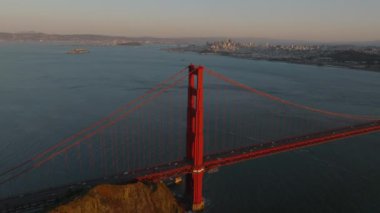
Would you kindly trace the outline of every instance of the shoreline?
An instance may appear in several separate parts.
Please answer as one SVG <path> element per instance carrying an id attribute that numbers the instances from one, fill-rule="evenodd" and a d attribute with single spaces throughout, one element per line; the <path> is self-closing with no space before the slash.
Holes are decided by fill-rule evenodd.
<path id="1" fill-rule="evenodd" d="M 269 58 L 261 57 L 263 58 L 253 57 L 246 57 L 238 55 L 233 54 L 219 53 L 206 52 L 190 50 L 181 49 L 169 48 L 170 49 L 165 49 L 166 51 L 173 52 L 181 53 L 182 52 L 188 52 L 197 53 L 201 55 L 210 55 L 221 56 L 225 57 L 241 59 L 246 60 L 265 61 L 272 62 L 279 62 L 291 64 L 310 65 L 310 66 L 321 67 L 342 68 L 346 68 L 359 71 L 366 71 L 380 73 L 380 67 L 378 68 L 370 68 L 351 66 L 343 64 L 325 63 L 320 63 L 309 61 L 300 61 L 289 59 L 283 59 L 279 58 L 277 59 Z"/>

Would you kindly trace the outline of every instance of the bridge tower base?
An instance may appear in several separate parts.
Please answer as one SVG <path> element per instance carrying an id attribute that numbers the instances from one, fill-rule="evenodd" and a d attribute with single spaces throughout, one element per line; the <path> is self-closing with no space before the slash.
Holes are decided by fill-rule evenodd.
<path id="1" fill-rule="evenodd" d="M 203 66 L 196 67 L 193 65 L 189 65 L 189 76 L 188 97 L 187 120 L 187 134 L 186 153 L 187 159 L 193 163 L 193 167 L 192 174 L 188 174 L 186 177 L 186 191 L 188 195 L 191 199 L 193 211 L 200 211 L 204 209 L 204 200 L 202 196 L 203 188 L 203 177 L 204 173 L 203 152 L 204 145 L 203 134 L 203 114 L 204 110 L 203 105 Z"/>

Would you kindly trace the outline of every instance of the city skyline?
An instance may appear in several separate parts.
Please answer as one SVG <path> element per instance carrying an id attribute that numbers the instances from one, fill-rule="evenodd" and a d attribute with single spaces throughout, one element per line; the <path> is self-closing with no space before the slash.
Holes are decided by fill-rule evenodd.
<path id="1" fill-rule="evenodd" d="M 98 0 L 85 0 L 79 1 L 69 0 L 58 2 L 54 2 L 47 0 L 21 1 L 4 0 L 0 9 L 0 32 L 16 32 L 33 31 L 62 34 L 101 34 L 106 35 L 168 37 L 256 37 L 277 39 L 334 42 L 365 41 L 380 40 L 380 14 L 376 11 L 380 6 L 380 1 L 366 0 L 360 2 L 351 0 L 345 1 L 339 0 L 329 1 L 323 0 L 318 2 L 309 0 L 288 0 L 284 1 L 272 0 L 264 2 L 256 1 L 242 1 L 212 0 L 202 1 L 198 0 L 181 2 L 173 0 L 166 0 L 158 2 L 153 0 L 131 1 L 111 0 L 106 2 Z"/>

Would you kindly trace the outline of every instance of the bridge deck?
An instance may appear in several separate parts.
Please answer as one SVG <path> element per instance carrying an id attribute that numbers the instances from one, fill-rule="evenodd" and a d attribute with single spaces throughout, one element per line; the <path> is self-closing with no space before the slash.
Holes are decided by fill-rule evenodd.
<path id="1" fill-rule="evenodd" d="M 69 195 L 85 190 L 101 183 L 120 184 L 124 184 L 137 181 L 157 181 L 183 175 L 192 172 L 192 164 L 186 160 L 183 160 L 159 165 L 131 172 L 127 172 L 109 177 L 91 180 L 50 189 L 0 200 L 0 210 L 7 212 L 36 209 L 51 206 L 68 198 Z M 369 122 L 369 123 L 332 130 L 324 132 L 289 138 L 240 148 L 220 153 L 205 156 L 205 167 L 206 171 L 222 166 L 236 163 L 242 161 L 262 157 L 296 149 L 307 147 L 341 139 L 370 133 L 380 131 L 380 121 Z"/>
<path id="2" fill-rule="evenodd" d="M 205 164 L 206 170 L 225 165 L 232 164 L 236 163 L 240 161 L 263 157 L 270 155 L 302 148 L 321 144 L 337 140 L 351 137 L 370 133 L 380 131 L 380 121 L 375 121 L 367 123 L 353 126 L 330 130 L 328 131 L 289 138 L 276 141 L 273 141 L 261 144 L 244 147 L 222 153 L 215 154 L 210 156 L 206 156 L 206 160 Z"/>

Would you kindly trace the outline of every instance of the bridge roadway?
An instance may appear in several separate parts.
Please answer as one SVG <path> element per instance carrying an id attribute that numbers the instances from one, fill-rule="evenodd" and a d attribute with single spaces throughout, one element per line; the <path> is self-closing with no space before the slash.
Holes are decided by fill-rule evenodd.
<path id="1" fill-rule="evenodd" d="M 174 177 L 183 175 L 192 172 L 192 164 L 186 160 L 182 160 L 154 166 L 147 168 L 124 173 L 108 177 L 106 177 L 58 187 L 21 195 L 0 200 L 0 212 L 21 212 L 19 211 L 36 212 L 56 205 L 59 203 L 65 202 L 79 195 L 94 186 L 102 183 L 115 184 L 124 184 L 139 181 L 152 181 L 169 180 Z M 210 171 L 221 166 L 230 165 L 238 162 L 293 150 L 310 146 L 317 145 L 341 139 L 380 131 L 380 121 L 367 122 L 368 123 L 311 134 L 258 144 L 239 148 L 205 156 L 205 170 Z"/>

